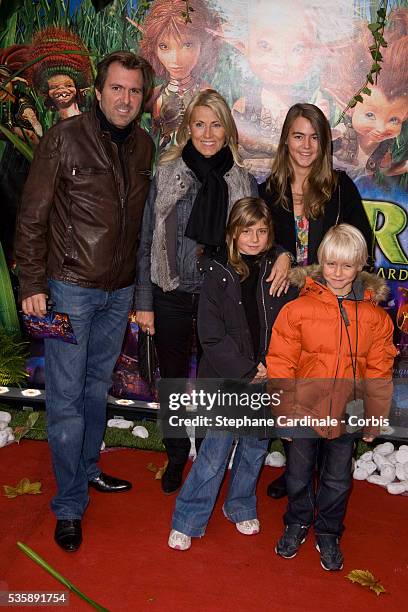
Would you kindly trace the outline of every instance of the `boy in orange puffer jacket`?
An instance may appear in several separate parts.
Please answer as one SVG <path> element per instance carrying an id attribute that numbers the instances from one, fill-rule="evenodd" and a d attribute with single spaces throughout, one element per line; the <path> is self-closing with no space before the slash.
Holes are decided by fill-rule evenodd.
<path id="1" fill-rule="evenodd" d="M 351 482 L 351 464 L 355 437 L 346 431 L 346 404 L 356 396 L 356 389 L 362 386 L 365 414 L 364 441 L 372 441 L 380 430 L 375 424 L 388 415 L 392 394 L 392 367 L 396 351 L 392 342 L 393 326 L 391 319 L 377 303 L 387 296 L 386 282 L 377 276 L 361 271 L 367 260 L 367 247 L 362 233 L 351 225 L 341 224 L 330 229 L 322 240 L 318 253 L 319 266 L 293 269 L 291 282 L 302 287 L 300 297 L 283 307 L 273 327 L 269 351 L 266 358 L 268 379 L 280 379 L 293 403 L 278 423 L 293 423 L 293 419 L 306 417 L 313 430 L 303 430 L 299 437 L 290 438 L 291 443 L 286 474 L 288 494 L 288 506 L 284 517 L 285 531 L 274 549 L 283 558 L 295 557 L 313 522 L 322 567 L 326 570 L 340 570 L 343 566 L 343 557 L 339 545 Z M 320 446 L 323 456 L 317 491 L 314 490 L 313 475 L 316 457 Z"/>

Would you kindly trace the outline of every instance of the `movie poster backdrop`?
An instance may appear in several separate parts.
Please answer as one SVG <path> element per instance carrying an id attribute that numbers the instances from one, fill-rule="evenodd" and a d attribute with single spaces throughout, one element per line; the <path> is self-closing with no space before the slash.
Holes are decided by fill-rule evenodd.
<path id="1" fill-rule="evenodd" d="M 0 266 L 10 270 L 10 285 L 0 295 L 0 323 L 11 330 L 19 328 L 15 299 L 17 284 L 13 258 L 13 238 L 17 207 L 34 150 L 45 131 L 58 121 L 86 111 L 92 103 L 95 65 L 104 54 L 121 48 L 139 52 L 149 60 L 156 72 L 156 86 L 149 110 L 142 118 L 142 126 L 152 135 L 159 153 L 172 144 L 186 106 L 197 91 L 210 86 L 221 92 L 230 104 L 239 132 L 240 151 L 246 164 L 260 183 L 268 176 L 288 107 L 298 101 L 318 104 L 332 125 L 334 166 L 346 171 L 358 185 L 376 240 L 375 271 L 389 282 L 391 292 L 386 307 L 396 323 L 395 341 L 399 350 L 394 373 L 399 377 L 408 378 L 408 154 L 408 0 L 389 1 L 382 72 L 368 95 L 337 122 L 349 99 L 361 88 L 372 62 L 369 47 L 373 42 L 368 27 L 381 3 L 375 0 L 203 0 L 157 0 L 149 1 L 105 0 L 12 0 L 1 4 L 2 20 L 0 27 L 0 241 Z M 121 356 L 115 369 L 112 392 L 116 397 L 155 400 L 157 392 L 139 378 L 137 359 L 137 326 L 130 318 Z M 43 351 L 41 341 L 32 342 L 28 369 L 32 385 L 44 385 Z M 195 367 L 194 350 L 192 346 L 192 374 Z"/>

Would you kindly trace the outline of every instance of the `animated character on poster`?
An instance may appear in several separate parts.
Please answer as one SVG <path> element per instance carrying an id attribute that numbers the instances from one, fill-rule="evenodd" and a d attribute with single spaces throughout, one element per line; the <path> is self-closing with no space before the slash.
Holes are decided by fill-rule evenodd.
<path id="1" fill-rule="evenodd" d="M 394 159 L 395 150 L 398 146 L 397 140 L 401 133 L 405 122 L 408 117 L 408 67 L 406 59 L 408 55 L 408 35 L 390 44 L 383 52 L 383 66 L 376 85 L 370 85 L 371 94 L 362 94 L 363 101 L 350 110 L 336 129 L 333 151 L 337 166 L 346 168 L 350 175 L 356 177 L 363 174 L 374 175 L 377 171 L 387 176 L 400 175 L 407 171 L 407 160 Z M 327 90 L 339 101 L 339 105 L 344 106 L 358 88 L 357 83 L 361 87 L 372 60 L 366 56 L 366 48 L 364 38 L 352 46 L 353 64 L 355 71 L 351 72 L 344 67 L 344 79 L 327 85 Z"/>
<path id="2" fill-rule="evenodd" d="M 215 66 L 218 57 L 219 39 L 210 32 L 218 29 L 218 17 L 211 12 L 204 0 L 195 0 L 191 23 L 186 23 L 183 16 L 186 6 L 184 0 L 156 0 L 152 5 L 143 27 L 132 20 L 127 19 L 144 34 L 139 48 L 143 55 L 152 65 L 158 78 L 163 80 L 163 84 L 155 89 L 152 107 L 155 129 L 161 129 L 161 148 L 166 147 L 171 141 L 182 119 L 186 107 L 195 93 L 210 86 L 205 78 Z"/>
<path id="3" fill-rule="evenodd" d="M 27 76 L 23 71 L 16 75 L 29 61 L 28 45 L 13 45 L 0 51 L 0 87 L 1 123 L 24 142 L 28 142 L 35 146 L 43 134 L 43 130 L 36 113 L 34 101 L 28 91 L 28 84 Z M 0 134 L 1 139 L 6 137 Z"/>
<path id="4" fill-rule="evenodd" d="M 241 148 L 240 152 L 247 161 L 250 170 L 259 178 L 264 178 L 270 173 L 271 159 L 275 153 L 281 130 L 288 108 L 301 99 L 305 101 L 311 99 L 316 85 L 312 77 L 313 70 L 317 56 L 317 27 L 307 3 L 291 0 L 278 5 L 274 3 L 273 10 L 268 0 L 259 0 L 249 7 L 248 20 L 248 40 L 229 40 L 247 59 L 250 69 L 260 82 L 257 88 L 250 84 L 245 88 L 244 95 L 233 105 L 233 115 L 238 127 Z"/>
<path id="5" fill-rule="evenodd" d="M 34 36 L 31 46 L 31 60 L 38 60 L 32 67 L 32 80 L 35 89 L 46 97 L 46 105 L 57 112 L 61 120 L 81 113 L 81 107 L 84 103 L 84 93 L 91 83 L 91 67 L 87 50 L 80 38 L 68 30 L 60 27 L 50 27 L 40 31 Z M 65 53 L 72 50 L 77 53 Z"/>

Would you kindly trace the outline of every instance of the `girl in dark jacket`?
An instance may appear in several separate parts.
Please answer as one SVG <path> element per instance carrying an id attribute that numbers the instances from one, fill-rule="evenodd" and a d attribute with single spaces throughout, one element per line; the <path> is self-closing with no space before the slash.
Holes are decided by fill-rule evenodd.
<path id="1" fill-rule="evenodd" d="M 294 288 L 279 297 L 271 296 L 266 282 L 276 256 L 272 247 L 273 235 L 271 216 L 266 204 L 258 198 L 248 197 L 238 200 L 232 208 L 227 227 L 227 257 L 219 257 L 210 261 L 207 268 L 198 309 L 198 331 L 203 353 L 199 368 L 199 378 L 221 378 L 238 379 L 254 383 L 261 383 L 266 380 L 265 357 L 273 323 L 281 307 L 298 294 Z M 217 497 L 234 440 L 234 434 L 226 431 L 213 431 L 209 430 L 202 444 L 198 456 L 177 498 L 168 544 L 173 549 L 187 550 L 191 544 L 191 537 L 203 536 Z M 259 533 L 260 526 L 257 518 L 255 493 L 258 476 L 267 450 L 268 440 L 247 435 L 239 437 L 233 463 L 227 496 L 223 509 L 225 516 L 235 523 L 238 531 L 246 535 Z"/>
<path id="2" fill-rule="evenodd" d="M 317 263 L 317 252 L 324 235 L 331 227 L 340 223 L 348 223 L 361 231 L 366 241 L 369 257 L 373 255 L 373 234 L 357 188 L 351 179 L 344 173 L 333 169 L 331 153 L 331 132 L 329 123 L 321 110 L 315 105 L 299 102 L 290 108 L 285 119 L 276 155 L 273 162 L 271 175 L 259 188 L 259 194 L 270 207 L 275 231 L 283 248 L 291 253 L 299 265 L 308 265 Z"/>

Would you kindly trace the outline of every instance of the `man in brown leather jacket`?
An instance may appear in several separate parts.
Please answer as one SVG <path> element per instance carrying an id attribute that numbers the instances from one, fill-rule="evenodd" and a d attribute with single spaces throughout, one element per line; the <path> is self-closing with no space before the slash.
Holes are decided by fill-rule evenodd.
<path id="1" fill-rule="evenodd" d="M 121 492 L 131 488 L 131 483 L 102 473 L 97 464 L 106 423 L 106 399 L 113 368 L 120 351 L 133 296 L 138 232 L 150 181 L 150 170 L 154 147 L 149 135 L 138 126 L 138 119 L 152 92 L 153 73 L 149 63 L 130 52 L 121 51 L 110 54 L 99 63 L 95 84 L 97 102 L 91 111 L 62 121 L 48 131 L 38 146 L 24 190 L 17 227 L 16 248 L 23 311 L 28 314 L 45 315 L 47 295 L 52 299 L 54 311 L 69 313 L 78 345 L 51 339 L 45 339 L 46 403 L 49 441 L 58 490 L 51 504 L 57 519 L 55 539 L 65 551 L 78 550 L 82 540 L 81 519 L 89 500 L 88 485 L 102 492 Z"/>

